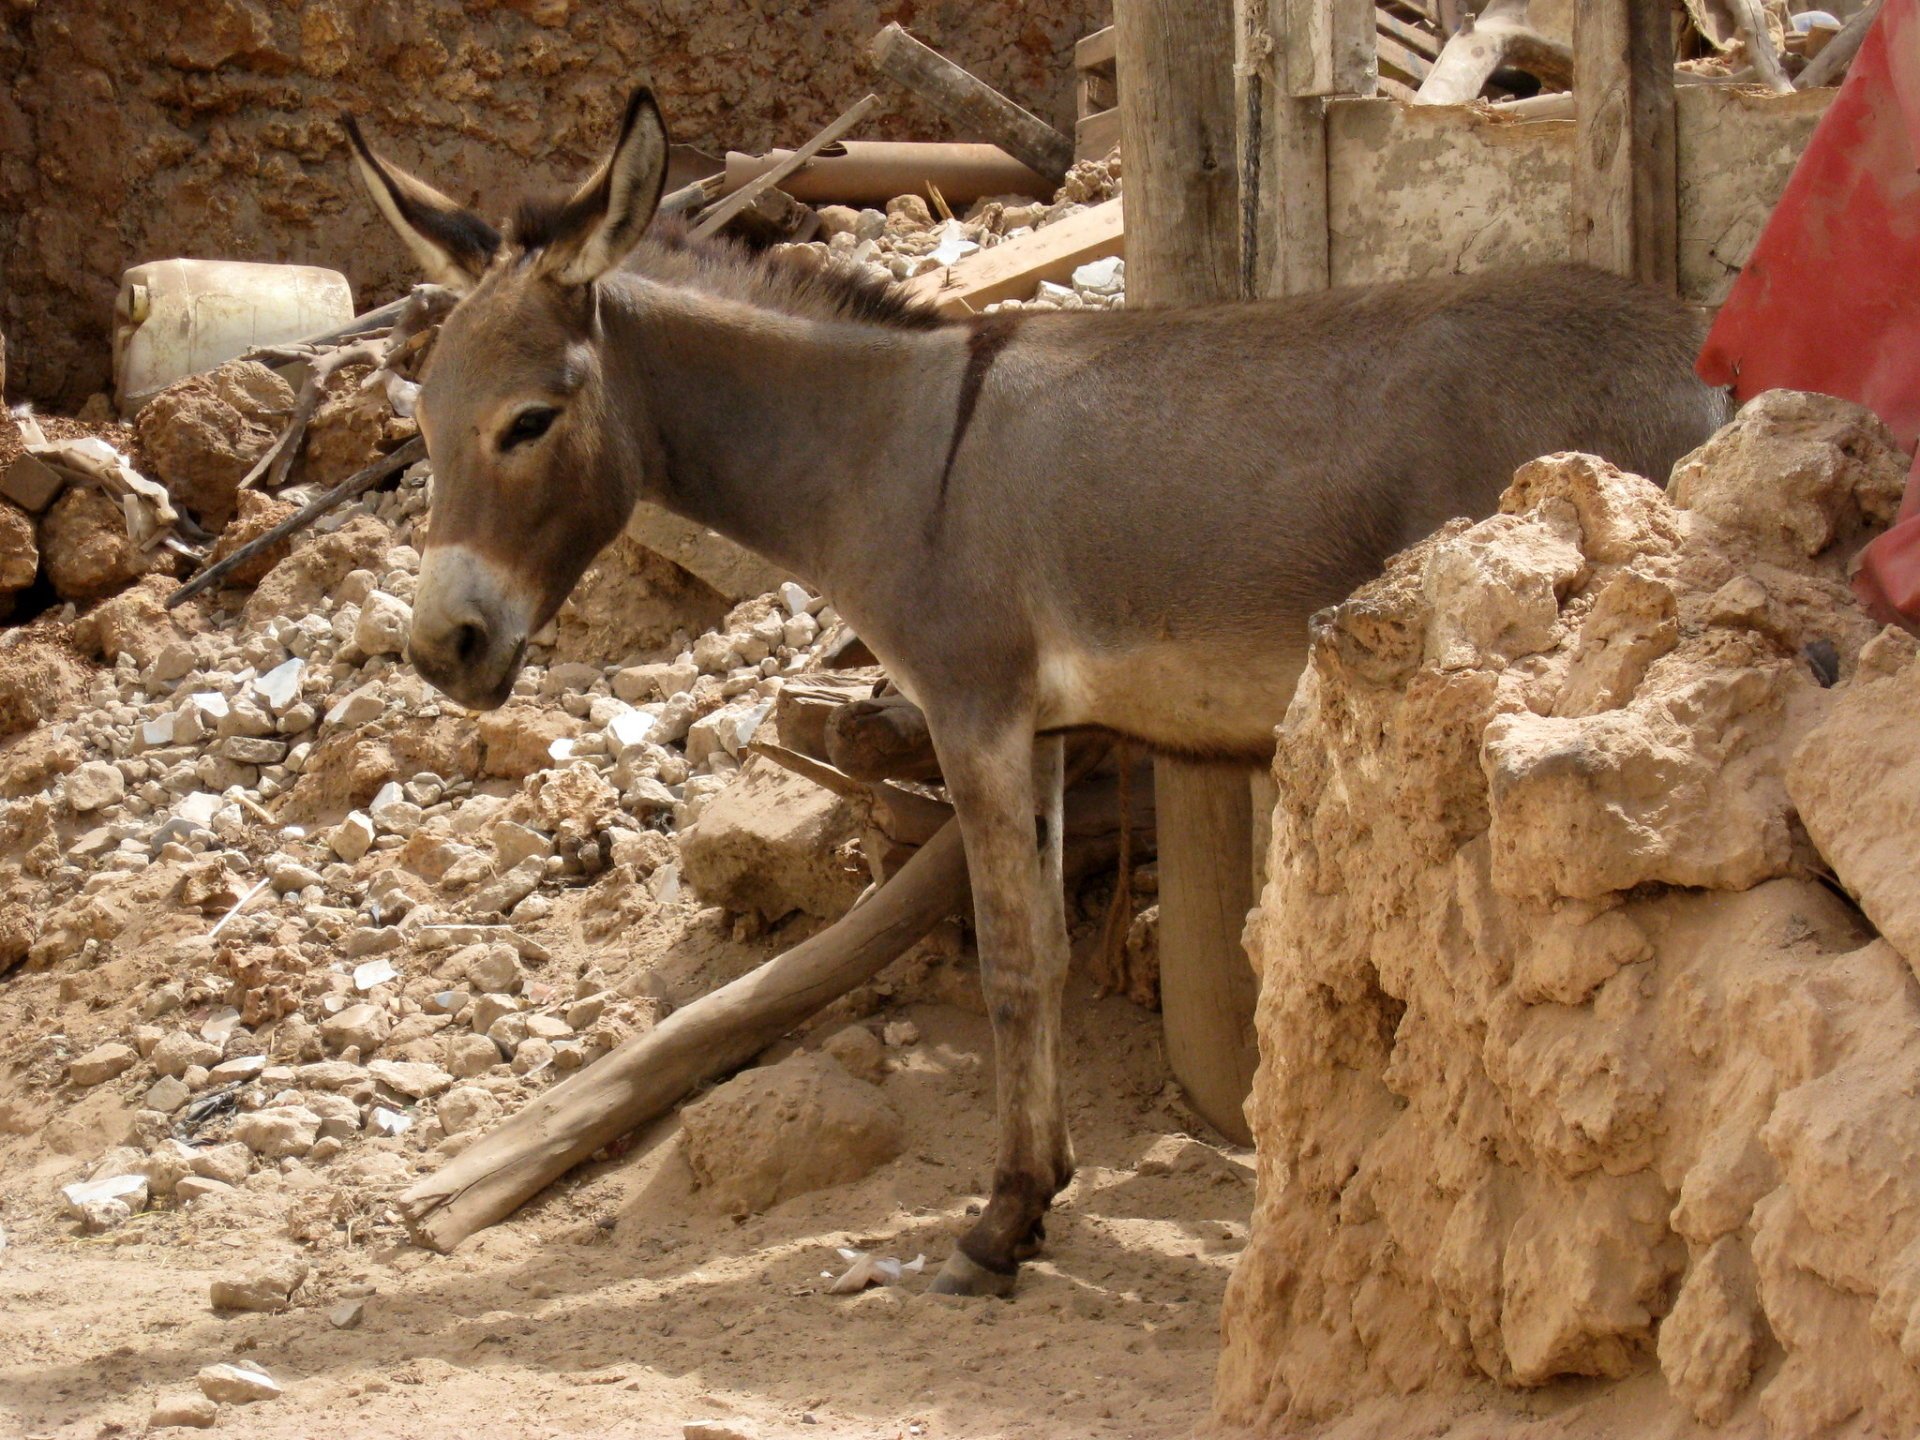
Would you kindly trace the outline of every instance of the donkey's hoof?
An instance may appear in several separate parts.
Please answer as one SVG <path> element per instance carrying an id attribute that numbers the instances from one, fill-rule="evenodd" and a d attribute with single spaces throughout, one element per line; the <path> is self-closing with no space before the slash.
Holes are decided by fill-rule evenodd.
<path id="1" fill-rule="evenodd" d="M 983 1266 L 957 1248 L 943 1266 L 930 1287 L 932 1293 L 953 1295 L 1010 1298 L 1016 1286 L 1017 1270 L 1004 1273 Z"/>

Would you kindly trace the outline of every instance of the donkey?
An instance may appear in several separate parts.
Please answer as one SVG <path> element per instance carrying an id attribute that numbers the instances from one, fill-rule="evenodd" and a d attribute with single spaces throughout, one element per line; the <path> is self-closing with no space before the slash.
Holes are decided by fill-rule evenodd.
<path id="1" fill-rule="evenodd" d="M 943 1292 L 1008 1294 L 1074 1164 L 1061 1092 L 1060 1013 L 1068 950 L 1060 881 L 1062 732 L 1095 726 L 1169 753 L 1265 761 L 1308 650 L 1309 617 L 1379 573 L 1386 558 L 1453 517 L 1488 515 L 1517 464 L 1544 453 L 1578 448 L 1661 478 L 1725 419 L 1724 399 L 1693 376 L 1697 324 L 1679 304 L 1585 267 L 1553 266 L 1184 310 L 940 318 L 858 278 L 647 234 L 666 176 L 667 131 L 644 86 L 627 103 L 610 155 L 570 196 L 522 204 L 504 232 L 376 156 L 349 120 L 355 164 L 375 203 L 434 279 L 461 292 L 424 373 L 416 413 L 438 477 L 408 653 L 416 670 L 453 699 L 484 710 L 508 697 L 527 644 L 643 497 L 736 540 L 816 585 L 924 711 L 965 845 L 997 1059 L 998 1153 L 989 1201 L 934 1282 Z"/>

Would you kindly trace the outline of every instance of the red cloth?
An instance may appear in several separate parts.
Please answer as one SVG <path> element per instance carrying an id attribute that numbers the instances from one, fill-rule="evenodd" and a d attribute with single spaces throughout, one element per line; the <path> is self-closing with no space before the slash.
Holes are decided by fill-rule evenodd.
<path id="1" fill-rule="evenodd" d="M 1883 9 L 1801 159 L 1707 339 L 1697 369 L 1710 383 L 1729 386 L 1742 402 L 1767 388 L 1795 388 L 1852 399 L 1876 411 L 1910 452 L 1920 438 L 1920 178 L 1920 0 L 1884 0 Z M 1899 521 L 1861 553 L 1855 589 L 1878 618 L 1920 626 L 1920 483 L 1911 478 Z"/>

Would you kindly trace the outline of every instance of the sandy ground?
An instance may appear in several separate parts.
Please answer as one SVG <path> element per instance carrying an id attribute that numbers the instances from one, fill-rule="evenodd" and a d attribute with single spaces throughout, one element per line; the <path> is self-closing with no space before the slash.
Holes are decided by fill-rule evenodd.
<path id="1" fill-rule="evenodd" d="M 690 1419 L 725 1418 L 755 1437 L 1161 1437 L 1185 1434 L 1204 1419 L 1216 1356 L 1218 1303 L 1251 1209 L 1251 1158 L 1184 1136 L 1196 1123 L 1167 1084 L 1157 1016 L 1078 987 L 1070 998 L 1071 1104 L 1081 1170 L 1050 1224 L 1051 1244 L 1011 1302 L 931 1297 L 922 1277 L 906 1287 L 831 1298 L 820 1279 L 841 1244 L 940 1261 L 980 1197 L 990 1164 L 991 1048 L 987 1022 L 969 1008 L 931 999 L 925 976 L 874 1017 L 915 1021 L 919 1042 L 896 1049 L 882 1090 L 908 1123 L 908 1153 L 856 1184 L 802 1196 L 741 1224 L 715 1212 L 695 1187 L 671 1120 L 643 1135 L 627 1154 L 579 1171 L 512 1219 L 444 1258 L 411 1247 L 382 1215 L 377 1190 L 411 1171 L 401 1140 L 365 1139 L 329 1165 L 257 1175 L 218 1211 L 158 1209 L 99 1239 L 82 1239 L 58 1212 L 56 1186 L 101 1149 L 117 1101 L 95 1089 L 34 1135 L 0 1137 L 0 1314 L 0 1436 L 90 1437 L 139 1433 L 160 1396 L 189 1390 L 201 1365 L 243 1358 L 260 1363 L 287 1387 L 281 1399 L 221 1411 L 217 1433 L 248 1436 L 679 1437 Z M 299 1252 L 314 1268 L 288 1313 L 215 1315 L 207 1298 L 211 1278 L 265 1256 Z M 27 1034 L 60 1012 L 58 978 L 26 974 L 0 985 L 0 1033 Z M 326 1312 L 350 1296 L 368 1296 L 358 1328 L 333 1329 Z M 19 1054 L 0 1086 L 24 1084 L 33 1070 Z M 323 1239 L 301 1247 L 289 1229 Z"/>

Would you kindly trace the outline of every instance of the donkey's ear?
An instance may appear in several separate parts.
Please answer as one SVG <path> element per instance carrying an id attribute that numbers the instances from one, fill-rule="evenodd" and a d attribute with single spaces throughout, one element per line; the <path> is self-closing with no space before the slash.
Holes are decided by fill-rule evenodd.
<path id="1" fill-rule="evenodd" d="M 499 233 L 480 217 L 423 182 L 381 159 L 367 144 L 354 117 L 342 117 L 352 147 L 355 168 L 379 210 L 415 254 L 429 279 L 460 294 L 472 289 L 502 246 Z"/>
<path id="2" fill-rule="evenodd" d="M 668 141 L 666 128 L 650 88 L 643 84 L 629 98 L 614 148 L 605 162 L 547 222 L 535 263 L 539 272 L 567 284 L 588 285 L 616 267 L 638 242 L 658 208 L 667 173 Z"/>

